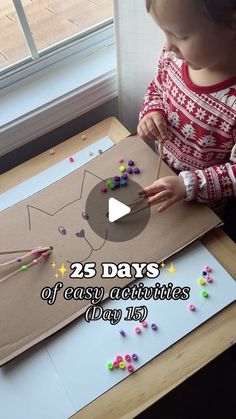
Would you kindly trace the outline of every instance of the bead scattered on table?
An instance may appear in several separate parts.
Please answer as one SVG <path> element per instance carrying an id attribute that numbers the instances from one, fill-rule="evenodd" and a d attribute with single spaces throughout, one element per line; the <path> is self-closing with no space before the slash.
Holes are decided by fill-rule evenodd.
<path id="1" fill-rule="evenodd" d="M 151 324 L 151 329 L 155 331 L 158 329 L 157 325 L 154 323 Z"/>
<path id="2" fill-rule="evenodd" d="M 129 174 L 133 174 L 133 168 L 132 167 L 128 167 L 126 170 L 127 173 Z"/>
<path id="3" fill-rule="evenodd" d="M 55 153 L 54 149 L 50 149 L 49 152 L 51 155 L 55 154 Z"/>
<path id="4" fill-rule="evenodd" d="M 134 329 L 135 333 L 137 334 L 141 334 L 141 332 L 142 332 L 140 327 L 138 326 L 137 325 Z"/>
<path id="5" fill-rule="evenodd" d="M 70 156 L 68 159 L 70 163 L 71 161 L 71 163 L 75 162 L 75 157 L 74 156 Z"/>
<path id="6" fill-rule="evenodd" d="M 122 165 L 119 167 L 119 171 L 122 173 L 124 173 L 126 171 L 126 167 Z"/>

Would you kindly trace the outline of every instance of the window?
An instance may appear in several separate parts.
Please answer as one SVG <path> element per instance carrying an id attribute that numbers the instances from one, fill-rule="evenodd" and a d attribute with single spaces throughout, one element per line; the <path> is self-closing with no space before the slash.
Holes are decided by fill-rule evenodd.
<path id="1" fill-rule="evenodd" d="M 82 39 L 90 45 L 94 42 L 92 39 L 100 29 L 112 24 L 113 18 L 113 0 L 0 0 L 0 78 L 2 87 L 22 77 L 24 70 L 31 73 L 56 60 L 61 60 L 63 56 L 74 53 L 77 45 L 81 49 L 85 48 L 82 44 Z"/>

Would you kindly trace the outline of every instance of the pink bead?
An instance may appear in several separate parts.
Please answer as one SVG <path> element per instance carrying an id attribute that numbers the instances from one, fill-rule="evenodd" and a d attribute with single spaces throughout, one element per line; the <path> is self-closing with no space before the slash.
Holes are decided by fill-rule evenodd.
<path id="1" fill-rule="evenodd" d="M 133 372 L 134 370 L 133 366 L 130 364 L 127 366 L 127 368 L 129 372 Z"/>
<path id="2" fill-rule="evenodd" d="M 38 252 L 38 250 L 37 249 L 33 249 L 31 252 L 32 255 L 36 255 Z"/>
<path id="3" fill-rule="evenodd" d="M 71 162 L 74 162 L 75 160 L 76 159 L 72 156 L 71 156 L 67 159 Z"/>
<path id="4" fill-rule="evenodd" d="M 137 325 L 134 329 L 135 333 L 140 334 L 141 334 L 141 328 L 138 326 Z"/>
<path id="5" fill-rule="evenodd" d="M 188 308 L 189 308 L 190 311 L 195 311 L 196 308 L 194 304 L 189 304 Z"/>
<path id="6" fill-rule="evenodd" d="M 124 158 L 122 157 L 118 157 L 117 160 L 118 163 L 122 163 L 124 160 Z"/>
<path id="7" fill-rule="evenodd" d="M 101 190 L 101 192 L 106 193 L 107 192 L 107 188 L 106 187 L 102 187 Z"/>
<path id="8" fill-rule="evenodd" d="M 44 252 L 40 255 L 44 258 L 47 258 L 49 254 L 48 252 Z"/>
<path id="9" fill-rule="evenodd" d="M 34 259 L 32 263 L 35 265 L 38 263 L 38 259 Z"/>
<path id="10" fill-rule="evenodd" d="M 147 328 L 148 324 L 146 321 L 142 321 L 144 322 L 141 322 L 142 326 L 145 328 Z"/>
<path id="11" fill-rule="evenodd" d="M 119 363 L 116 359 L 113 363 L 114 368 L 118 368 L 119 367 Z"/>
<path id="12" fill-rule="evenodd" d="M 213 282 L 213 278 L 209 275 L 208 274 L 206 279 L 208 283 L 212 283 Z"/>
<path id="13" fill-rule="evenodd" d="M 120 355 L 119 354 L 116 358 L 116 360 L 118 363 L 118 364 L 123 361 L 123 357 Z"/>
<path id="14" fill-rule="evenodd" d="M 212 268 L 211 267 L 207 265 L 206 267 L 205 265 L 204 271 L 208 273 L 212 272 Z"/>
<path id="15" fill-rule="evenodd" d="M 131 356 L 128 354 L 125 355 L 125 360 L 128 362 L 132 361 L 131 360 Z"/>

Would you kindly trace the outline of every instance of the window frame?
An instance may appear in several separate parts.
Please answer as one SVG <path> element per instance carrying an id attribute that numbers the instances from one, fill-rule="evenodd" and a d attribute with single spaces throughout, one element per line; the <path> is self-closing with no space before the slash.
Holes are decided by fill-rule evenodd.
<path id="1" fill-rule="evenodd" d="M 103 46 L 109 45 L 109 39 L 111 44 L 115 41 L 112 32 L 114 24 L 113 21 L 113 16 L 79 33 L 66 38 L 59 42 L 38 52 L 38 56 L 36 55 L 34 60 L 31 56 L 18 61 L 15 63 L 0 70 L 0 87 L 1 95 L 4 94 L 11 85 L 33 75 L 35 73 L 59 62 L 75 54 L 79 54 L 81 58 L 83 58 L 91 54 Z M 18 14 L 16 9 L 21 26 L 25 23 L 21 20 L 22 16 Z M 23 8 L 20 0 L 13 0 L 14 4 L 16 1 Z M 30 47 L 28 43 L 27 36 L 25 36 L 26 42 L 30 50 Z M 26 34 L 22 28 L 24 35 Z"/>

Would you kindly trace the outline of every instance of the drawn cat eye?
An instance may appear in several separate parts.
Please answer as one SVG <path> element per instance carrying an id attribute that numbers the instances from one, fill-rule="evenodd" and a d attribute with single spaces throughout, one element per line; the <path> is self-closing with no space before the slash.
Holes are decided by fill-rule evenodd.
<path id="1" fill-rule="evenodd" d="M 67 233 L 66 229 L 62 226 L 60 226 L 59 225 L 58 230 L 61 235 L 66 235 Z"/>
<path id="2" fill-rule="evenodd" d="M 82 212 L 82 216 L 84 220 L 88 220 L 89 219 L 89 215 L 84 211 Z"/>

